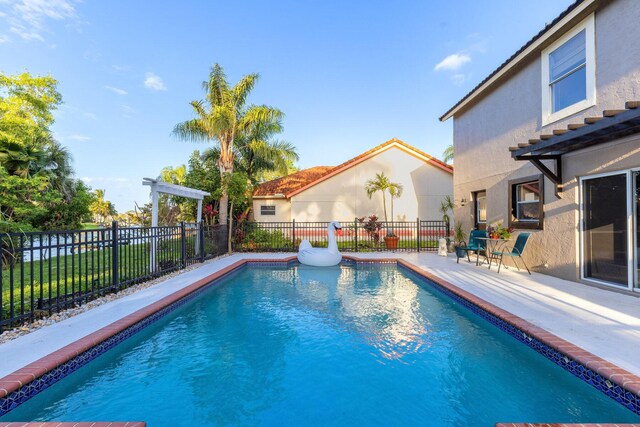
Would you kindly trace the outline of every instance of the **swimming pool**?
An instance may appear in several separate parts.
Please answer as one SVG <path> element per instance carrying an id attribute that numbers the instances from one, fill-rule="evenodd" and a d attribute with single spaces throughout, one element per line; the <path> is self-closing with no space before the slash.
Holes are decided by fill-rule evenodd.
<path id="1" fill-rule="evenodd" d="M 257 424 L 334 425 L 492 425 L 496 422 L 638 422 L 639 417 L 440 292 L 432 284 L 395 265 L 348 265 L 334 268 L 282 267 L 244 267 L 225 279 L 1 418 L 7 420 L 146 420 L 150 426 L 173 425 L 253 425 Z"/>

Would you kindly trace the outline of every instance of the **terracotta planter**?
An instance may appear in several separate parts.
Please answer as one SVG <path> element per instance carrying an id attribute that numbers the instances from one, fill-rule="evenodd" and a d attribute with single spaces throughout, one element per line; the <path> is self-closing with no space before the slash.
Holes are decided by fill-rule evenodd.
<path id="1" fill-rule="evenodd" d="M 398 245 L 399 237 L 395 236 L 388 236 L 384 238 L 387 249 L 393 250 L 397 249 Z"/>

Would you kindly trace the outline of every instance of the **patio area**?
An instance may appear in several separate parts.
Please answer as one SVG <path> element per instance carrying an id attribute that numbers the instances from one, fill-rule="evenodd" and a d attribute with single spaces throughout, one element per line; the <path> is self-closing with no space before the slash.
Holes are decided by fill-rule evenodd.
<path id="1" fill-rule="evenodd" d="M 640 376 L 640 298 L 536 273 L 530 276 L 525 272 L 512 269 L 503 270 L 497 275 L 495 267 L 490 270 L 465 261 L 456 264 L 455 256 L 441 257 L 434 254 L 416 253 L 358 253 L 357 259 L 395 258 L 402 259 L 498 307 L 503 309 L 635 374 Z M 49 326 L 0 345 L 0 378 L 5 376 L 45 356 L 194 283 L 243 259 L 281 259 L 296 255 L 292 253 L 274 253 L 270 254 L 237 254 L 208 262 L 201 267 L 172 278 L 151 287 L 101 306 L 56 324 Z"/>

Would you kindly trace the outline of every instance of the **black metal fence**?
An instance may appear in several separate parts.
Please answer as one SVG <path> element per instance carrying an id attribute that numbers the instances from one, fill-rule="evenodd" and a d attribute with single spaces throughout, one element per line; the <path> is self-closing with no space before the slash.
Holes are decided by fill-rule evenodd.
<path id="1" fill-rule="evenodd" d="M 0 331 L 69 308 L 147 280 L 166 274 L 226 253 L 228 242 L 228 226 L 181 223 L 176 226 L 150 227 L 120 227 L 116 221 L 108 229 L 15 233 L 0 234 Z M 338 247 L 343 252 L 396 251 L 433 251 L 437 249 L 439 239 L 450 236 L 449 223 L 442 221 L 388 222 L 378 221 L 356 222 L 342 222 L 343 229 L 336 237 Z M 239 252 L 269 252 L 296 251 L 301 241 L 307 239 L 315 247 L 328 247 L 328 222 L 244 222 L 235 227 L 232 234 L 233 250 Z"/>
<path id="2" fill-rule="evenodd" d="M 204 261 L 227 252 L 228 226 L 181 223 L 177 226 L 120 228 L 115 221 L 110 229 L 53 231 L 49 232 L 7 233 L 0 235 L 0 332 L 4 329 L 54 313 L 130 286 Z"/>
<path id="3" fill-rule="evenodd" d="M 359 221 L 341 222 L 342 230 L 335 238 L 339 249 L 344 252 L 403 251 L 437 251 L 439 238 L 449 238 L 451 234 L 449 223 L 445 221 L 427 221 L 418 219 L 411 222 Z M 297 251 L 299 245 L 302 240 L 308 240 L 315 247 L 328 247 L 328 228 L 329 222 L 293 222 L 246 222 L 239 225 L 235 228 L 232 236 L 234 251 L 239 252 L 268 252 Z"/>

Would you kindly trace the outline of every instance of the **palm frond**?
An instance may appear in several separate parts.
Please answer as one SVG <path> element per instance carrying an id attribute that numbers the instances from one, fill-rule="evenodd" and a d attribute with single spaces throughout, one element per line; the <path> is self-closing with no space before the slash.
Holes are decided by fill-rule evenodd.
<path id="1" fill-rule="evenodd" d="M 195 119 L 176 124 L 171 134 L 179 139 L 192 142 L 205 142 L 211 139 L 210 135 L 207 131 L 203 125 L 203 120 Z"/>
<path id="2" fill-rule="evenodd" d="M 233 87 L 232 91 L 233 101 L 232 101 L 236 108 L 241 109 L 243 108 L 249 95 L 255 86 L 256 83 L 259 78 L 259 74 L 253 73 L 245 76 Z"/>
<path id="3" fill-rule="evenodd" d="M 451 163 L 454 159 L 454 145 L 452 144 L 447 147 L 443 152 L 443 158 L 442 160 L 446 163 Z"/>

